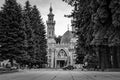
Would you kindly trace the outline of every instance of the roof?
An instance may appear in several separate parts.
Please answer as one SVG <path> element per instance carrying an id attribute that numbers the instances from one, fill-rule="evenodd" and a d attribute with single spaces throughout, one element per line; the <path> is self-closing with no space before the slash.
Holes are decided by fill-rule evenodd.
<path id="1" fill-rule="evenodd" d="M 61 39 L 61 43 L 66 44 L 70 43 L 71 39 L 73 36 L 72 32 L 68 30 L 68 31 L 65 32 Z"/>

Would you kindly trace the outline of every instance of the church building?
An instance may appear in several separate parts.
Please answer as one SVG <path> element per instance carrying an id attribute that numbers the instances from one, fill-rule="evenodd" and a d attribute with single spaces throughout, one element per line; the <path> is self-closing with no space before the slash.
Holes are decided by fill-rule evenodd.
<path id="1" fill-rule="evenodd" d="M 75 64 L 76 54 L 75 56 L 75 51 L 76 39 L 73 33 L 71 33 L 75 30 L 74 29 L 72 26 L 72 31 L 68 30 L 64 33 L 61 39 L 60 43 L 56 43 L 55 38 L 55 25 L 54 14 L 52 12 L 53 10 L 51 6 L 50 7 L 49 11 L 50 11 L 48 15 L 48 20 L 46 21 L 47 27 L 47 45 L 48 47 L 47 52 L 48 50 L 47 55 L 47 59 L 49 69 L 50 68 L 61 68 L 68 65 L 73 65 Z"/>

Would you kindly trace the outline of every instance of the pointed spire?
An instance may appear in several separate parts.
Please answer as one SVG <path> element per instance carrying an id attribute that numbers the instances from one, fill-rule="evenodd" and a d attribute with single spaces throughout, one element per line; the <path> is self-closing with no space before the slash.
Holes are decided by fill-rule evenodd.
<path id="1" fill-rule="evenodd" d="M 53 9 L 52 8 L 52 3 L 50 3 L 50 11 L 51 13 Z"/>
<path id="2" fill-rule="evenodd" d="M 52 7 L 52 3 L 50 3 L 50 7 Z"/>

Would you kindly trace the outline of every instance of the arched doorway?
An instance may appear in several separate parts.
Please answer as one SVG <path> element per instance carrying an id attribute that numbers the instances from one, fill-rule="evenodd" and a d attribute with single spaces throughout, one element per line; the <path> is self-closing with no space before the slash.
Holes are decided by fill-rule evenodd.
<path id="1" fill-rule="evenodd" d="M 56 61 L 56 66 L 57 68 L 61 68 L 67 65 L 67 62 L 68 56 L 65 50 L 61 49 L 58 53 Z"/>

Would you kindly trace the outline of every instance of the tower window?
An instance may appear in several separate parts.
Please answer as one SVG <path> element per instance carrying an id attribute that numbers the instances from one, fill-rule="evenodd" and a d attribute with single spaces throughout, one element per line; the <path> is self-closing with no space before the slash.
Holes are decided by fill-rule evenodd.
<path id="1" fill-rule="evenodd" d="M 49 18 L 49 22 L 50 21 L 53 19 Z"/>
<path id="2" fill-rule="evenodd" d="M 49 35 L 51 35 L 51 32 L 49 32 Z"/>

